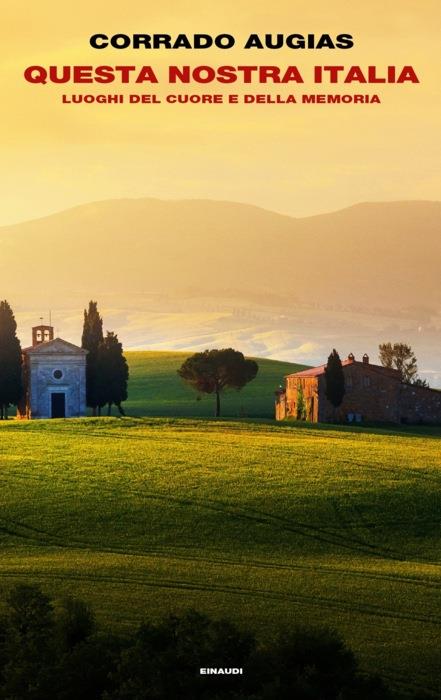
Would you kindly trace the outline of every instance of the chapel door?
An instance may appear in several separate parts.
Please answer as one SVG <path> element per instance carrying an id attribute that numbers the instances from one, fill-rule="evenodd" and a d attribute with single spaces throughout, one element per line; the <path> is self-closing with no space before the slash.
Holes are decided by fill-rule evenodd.
<path id="1" fill-rule="evenodd" d="M 65 418 L 65 393 L 51 393 L 51 418 Z"/>

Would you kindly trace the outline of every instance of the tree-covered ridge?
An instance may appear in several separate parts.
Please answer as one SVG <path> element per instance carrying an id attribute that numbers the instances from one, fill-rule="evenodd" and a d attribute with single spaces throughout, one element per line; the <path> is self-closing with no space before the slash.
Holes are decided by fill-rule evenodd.
<path id="1" fill-rule="evenodd" d="M 361 674 L 356 657 L 336 632 L 325 628 L 312 629 L 301 627 L 280 629 L 273 639 L 257 639 L 253 632 L 241 629 L 229 620 L 216 619 L 192 610 L 154 622 L 146 619 L 132 632 L 122 635 L 100 629 L 90 606 L 78 599 L 70 597 L 54 600 L 47 596 L 38 585 L 20 584 L 11 589 L 6 601 L 7 611 L 0 621 L 0 697 L 21 700 L 161 700 L 221 700 L 229 698 L 237 700 L 347 700 L 392 700 L 393 696 L 379 677 Z M 210 668 L 222 669 L 221 673 L 211 674 L 206 672 Z M 241 671 L 233 675 L 231 668 Z"/>

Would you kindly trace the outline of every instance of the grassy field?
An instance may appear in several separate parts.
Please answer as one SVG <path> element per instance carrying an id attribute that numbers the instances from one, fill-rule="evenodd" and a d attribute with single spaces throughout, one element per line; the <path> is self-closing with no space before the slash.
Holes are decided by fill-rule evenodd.
<path id="1" fill-rule="evenodd" d="M 214 396 L 203 395 L 198 401 L 196 392 L 185 384 L 177 374 L 179 368 L 190 353 L 176 352 L 128 351 L 126 355 L 130 369 L 129 399 L 124 405 L 128 414 L 138 416 L 160 416 L 197 417 L 214 415 Z M 256 358 L 259 368 L 258 377 L 240 391 L 227 391 L 222 398 L 222 414 L 231 417 L 274 417 L 274 392 L 283 381 L 285 375 L 302 369 L 306 366 L 260 358 Z"/>
<path id="2" fill-rule="evenodd" d="M 441 433 L 435 429 L 392 433 L 382 430 L 319 427 L 260 421 L 217 421 L 188 419 L 100 419 L 0 423 L 1 500 L 0 539 L 0 593 L 3 597 L 15 581 L 35 581 L 57 596 L 68 592 L 92 602 L 102 624 L 124 628 L 136 624 L 144 615 L 152 618 L 193 607 L 216 616 L 226 616 L 268 635 L 279 625 L 297 623 L 326 624 L 338 629 L 359 656 L 365 668 L 380 673 L 395 685 L 440 693 L 441 583 Z"/>

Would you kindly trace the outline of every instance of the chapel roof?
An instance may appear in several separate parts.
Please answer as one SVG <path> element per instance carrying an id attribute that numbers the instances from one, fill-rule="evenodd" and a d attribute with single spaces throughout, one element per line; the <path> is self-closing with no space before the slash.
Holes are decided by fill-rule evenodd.
<path id="1" fill-rule="evenodd" d="M 41 354 L 39 355 L 50 354 L 86 355 L 88 351 L 67 341 L 57 337 L 55 339 L 37 344 L 37 345 L 28 347 L 23 349 L 23 353 L 30 354 Z"/>

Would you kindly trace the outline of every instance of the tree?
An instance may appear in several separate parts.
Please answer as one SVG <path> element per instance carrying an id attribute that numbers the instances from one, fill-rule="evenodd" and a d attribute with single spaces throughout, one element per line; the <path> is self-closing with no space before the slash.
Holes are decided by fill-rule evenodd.
<path id="1" fill-rule="evenodd" d="M 199 393 L 215 394 L 216 398 L 215 416 L 220 417 L 220 395 L 226 388 L 233 388 L 239 390 L 249 382 L 254 379 L 258 371 L 258 365 L 254 360 L 246 359 L 242 353 L 231 348 L 208 350 L 194 354 L 186 360 L 178 371 L 179 376 Z"/>
<path id="2" fill-rule="evenodd" d="M 18 584 L 11 591 L 7 601 L 11 610 L 10 621 L 22 649 L 31 649 L 37 653 L 53 637 L 53 607 L 50 600 L 40 589 L 38 585 L 30 584 Z"/>
<path id="3" fill-rule="evenodd" d="M 97 634 L 93 613 L 87 604 L 79 600 L 70 598 L 60 602 L 51 600 L 36 585 L 20 584 L 13 588 L 8 598 L 9 613 L 0 620 L 0 697 L 31 700 L 46 700 L 51 697 L 60 700 L 77 700 L 83 698 L 100 700 L 111 687 L 109 679 L 110 673 L 116 666 L 123 641 L 106 634 Z"/>
<path id="4" fill-rule="evenodd" d="M 325 395 L 332 405 L 336 408 L 341 405 L 345 392 L 345 380 L 341 361 L 338 353 L 334 348 L 330 356 L 329 354 L 327 365 L 325 369 Z"/>
<path id="5" fill-rule="evenodd" d="M 417 382 L 417 360 L 415 355 L 410 346 L 404 343 L 393 343 L 388 342 L 379 345 L 379 357 L 381 364 L 385 367 L 398 370 L 402 381 L 409 384 Z"/>
<path id="6" fill-rule="evenodd" d="M 82 600 L 73 598 L 69 596 L 62 600 L 58 614 L 57 621 L 57 641 L 61 650 L 72 650 L 77 645 L 82 643 L 94 633 L 96 628 L 95 616 L 89 605 Z"/>
<path id="7" fill-rule="evenodd" d="M 427 380 L 423 379 L 422 379 L 418 377 L 414 381 L 413 379 L 412 385 L 421 387 L 426 388 L 430 388 L 430 386 Z"/>
<path id="8" fill-rule="evenodd" d="M 306 420 L 307 416 L 307 408 L 301 383 L 299 383 L 297 394 L 297 420 L 302 420 L 302 421 Z"/>
<path id="9" fill-rule="evenodd" d="M 20 400 L 22 393 L 22 356 L 20 343 L 16 335 L 17 326 L 12 309 L 7 301 L 0 301 L 0 419 L 6 419 L 8 406 L 11 404 L 17 405 Z"/>
<path id="10" fill-rule="evenodd" d="M 11 592 L 7 601 L 11 610 L 8 621 L 7 639 L 5 644 L 7 657 L 3 672 L 4 684 L 2 688 L 2 697 L 15 698 L 33 698 L 39 700 L 49 696 L 51 684 L 50 680 L 52 663 L 54 628 L 54 609 L 51 601 L 40 589 L 37 585 L 25 584 L 19 584 Z"/>
<path id="11" fill-rule="evenodd" d="M 127 361 L 123 353 L 123 348 L 116 334 L 112 332 L 107 332 L 105 339 L 99 344 L 97 355 L 96 384 L 96 398 L 99 411 L 106 403 L 108 407 L 108 415 L 111 415 L 111 410 L 112 404 L 116 405 L 121 415 L 125 415 L 121 403 L 127 399 L 128 395 L 127 387 L 129 375 L 129 371 Z"/>
<path id="12" fill-rule="evenodd" d="M 262 660 L 262 665 L 265 669 L 265 660 L 269 659 L 265 698 L 269 700 L 311 700 L 316 698 L 331 700 L 392 700 L 388 690 L 379 677 L 362 675 L 359 670 L 357 661 L 354 655 L 337 632 L 324 628 L 315 629 L 298 627 L 293 629 L 285 629 L 280 632 L 272 646 Z"/>
<path id="13" fill-rule="evenodd" d="M 108 695 L 109 700 L 138 700 L 150 698 L 158 700 L 176 699 L 183 700 L 223 700 L 229 698 L 245 699 L 255 697 L 247 692 L 241 694 L 254 679 L 250 665 L 256 646 L 254 635 L 240 630 L 233 624 L 224 620 L 213 620 L 203 614 L 191 610 L 179 616 L 172 616 L 155 623 L 147 622 L 141 625 L 130 644 L 121 656 L 121 661 L 112 675 L 116 690 Z M 248 672 L 242 676 L 223 677 L 199 675 L 195 670 L 213 665 L 224 667 L 245 667 Z"/>
<path id="14" fill-rule="evenodd" d="M 97 375 L 98 349 L 103 340 L 103 321 L 98 311 L 96 301 L 90 301 L 88 310 L 84 310 L 84 321 L 82 339 L 82 348 L 88 350 L 86 365 L 86 404 L 93 409 L 93 415 L 96 415 L 98 405 L 97 388 Z"/>

